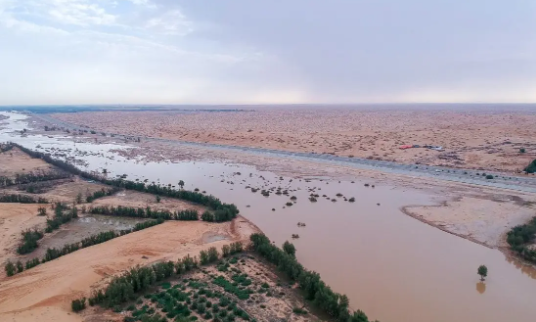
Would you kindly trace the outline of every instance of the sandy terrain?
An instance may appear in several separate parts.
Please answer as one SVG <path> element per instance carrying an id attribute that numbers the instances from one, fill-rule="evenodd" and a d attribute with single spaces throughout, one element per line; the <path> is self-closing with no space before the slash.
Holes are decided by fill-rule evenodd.
<path id="1" fill-rule="evenodd" d="M 492 111 L 406 110 L 324 109 L 286 108 L 264 109 L 260 108 L 251 111 L 229 112 L 174 112 L 170 111 L 150 112 L 88 112 L 51 115 L 58 119 L 93 128 L 99 131 L 191 141 L 279 149 L 293 151 L 322 153 L 414 163 L 455 166 L 469 168 L 482 168 L 487 170 L 520 171 L 536 157 L 536 143 L 533 139 L 536 135 L 536 113 L 528 111 Z M 398 147 L 405 144 L 443 146 L 445 151 L 439 152 L 422 148 L 402 150 Z M 525 148 L 525 153 L 520 153 L 520 148 Z"/>
<path id="2" fill-rule="evenodd" d="M 448 232 L 492 248 L 507 247 L 505 235 L 512 227 L 523 224 L 536 215 L 536 204 L 524 201 L 518 197 L 503 195 L 496 195 L 491 197 L 484 195 L 459 195 L 439 205 L 429 206 L 410 206 L 402 208 L 405 213 L 415 218 Z"/>
<path id="3" fill-rule="evenodd" d="M 126 191 L 121 191 L 112 196 L 100 198 L 89 205 L 100 206 L 112 206 L 116 207 L 120 205 L 138 208 L 144 208 L 149 206 L 154 210 L 161 210 L 178 211 L 190 209 L 197 210 L 199 214 L 205 211 L 205 207 L 177 199 L 162 197 L 161 198 L 160 202 L 156 202 L 156 197 L 153 195 L 132 191 L 124 190 Z"/>
<path id="4" fill-rule="evenodd" d="M 46 217 L 37 216 L 38 208 L 44 205 L 30 204 L 4 203 L 0 203 L 0 263 L 4 263 L 9 258 L 14 257 L 16 250 L 22 239 L 21 232 L 25 230 L 36 228 L 44 228 L 46 221 Z M 0 276 L 5 276 L 5 272 L 1 269 Z"/>
<path id="5" fill-rule="evenodd" d="M 4 176 L 12 178 L 18 173 L 18 174 L 41 171 L 48 171 L 53 168 L 43 161 L 39 159 L 35 159 L 30 157 L 18 149 L 14 148 L 9 151 L 0 154 L 0 176 Z"/>
<path id="6" fill-rule="evenodd" d="M 144 265 L 162 260 L 175 260 L 188 254 L 197 256 L 200 250 L 213 246 L 220 247 L 233 241 L 247 239 L 250 232 L 258 230 L 240 217 L 232 223 L 212 224 L 201 222 L 180 222 L 170 221 L 160 225 L 114 239 L 105 243 L 86 248 L 34 268 L 9 278 L 2 278 L 0 289 L 0 321 L 81 321 L 82 317 L 70 312 L 70 301 L 82 295 L 89 295 L 91 287 L 102 285 L 104 278 L 138 264 Z M 200 236 L 206 233 L 212 233 L 220 235 L 228 235 L 230 239 L 206 244 Z"/>

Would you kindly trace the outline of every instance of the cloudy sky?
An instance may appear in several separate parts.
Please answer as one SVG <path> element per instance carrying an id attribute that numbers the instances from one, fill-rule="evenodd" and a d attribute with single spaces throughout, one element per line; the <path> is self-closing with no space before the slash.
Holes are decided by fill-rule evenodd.
<path id="1" fill-rule="evenodd" d="M 25 104 L 106 104 L 277 103 L 459 102 L 536 102 L 536 0 L 221 0 L 0 0 L 0 105 Z"/>

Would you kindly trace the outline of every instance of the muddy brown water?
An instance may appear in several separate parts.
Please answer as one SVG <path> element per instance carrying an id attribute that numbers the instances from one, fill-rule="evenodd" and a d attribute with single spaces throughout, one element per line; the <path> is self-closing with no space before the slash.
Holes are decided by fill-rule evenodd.
<path id="1" fill-rule="evenodd" d="M 236 203 L 242 215 L 254 223 L 279 245 L 290 239 L 292 234 L 299 234 L 300 238 L 291 241 L 296 245 L 298 258 L 307 268 L 319 272 L 325 282 L 338 292 L 347 294 L 352 308 L 364 310 L 371 318 L 384 322 L 395 321 L 409 322 L 496 321 L 536 321 L 536 307 L 532 303 L 536 295 L 536 274 L 534 269 L 507 258 L 500 251 L 484 247 L 422 223 L 402 213 L 399 208 L 408 205 L 424 205 L 432 203 L 432 195 L 406 188 L 378 185 L 374 188 L 364 186 L 365 181 L 329 181 L 311 178 L 311 182 L 284 177 L 282 181 L 274 173 L 257 171 L 250 166 L 205 162 L 165 163 L 138 164 L 120 157 L 113 160 L 92 156 L 88 156 L 89 169 L 107 168 L 111 175 L 127 174 L 130 180 L 140 179 L 175 185 L 182 179 L 186 182 L 186 189 L 198 188 L 216 196 L 226 202 Z M 11 140 L 32 148 L 38 144 L 61 147 L 73 147 L 73 143 L 44 137 L 32 138 L 9 137 Z M 280 186 L 289 190 L 288 196 L 272 194 L 268 197 L 261 196 L 260 190 L 253 194 L 246 186 L 263 189 Z M 488 265 L 489 275 L 484 285 L 480 283 L 476 268 L 482 264 Z M 106 150 L 109 146 L 85 144 L 76 144 L 76 148 L 93 151 Z M 308 200 L 309 190 L 316 187 L 314 193 L 319 194 L 318 202 L 312 203 Z M 337 193 L 356 198 L 355 203 L 345 202 Z M 295 195 L 298 199 L 289 207 L 284 205 Z M 306 223 L 306 227 L 297 227 L 298 222 Z M 325 193 L 330 200 L 323 198 Z"/>

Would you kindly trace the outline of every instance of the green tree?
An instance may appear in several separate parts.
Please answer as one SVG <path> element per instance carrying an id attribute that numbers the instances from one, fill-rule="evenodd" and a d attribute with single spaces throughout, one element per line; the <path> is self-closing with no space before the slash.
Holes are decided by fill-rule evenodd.
<path id="1" fill-rule="evenodd" d="M 223 245 L 222 248 L 222 256 L 225 257 L 229 256 L 230 252 L 230 246 L 228 245 Z"/>
<path id="2" fill-rule="evenodd" d="M 156 201 L 158 204 L 159 202 L 160 204 L 161 198 L 160 196 L 156 196 Z"/>
<path id="3" fill-rule="evenodd" d="M 484 281 L 487 276 L 488 269 L 487 268 L 485 265 L 480 265 L 477 272 L 481 277 L 481 281 Z"/>
<path id="4" fill-rule="evenodd" d="M 15 266 L 12 262 L 8 261 L 5 266 L 5 269 L 7 276 L 13 276 L 15 273 Z"/>
<path id="5" fill-rule="evenodd" d="M 182 190 L 184 186 L 184 184 L 185 184 L 183 180 L 180 180 L 178 184 L 181 188 Z"/>
<path id="6" fill-rule="evenodd" d="M 86 299 L 87 298 L 83 297 L 80 299 L 73 300 L 71 305 L 73 313 L 74 312 L 78 312 L 86 308 Z"/>
<path id="7" fill-rule="evenodd" d="M 20 260 L 16 262 L 17 273 L 19 273 L 23 271 L 24 269 L 24 267 L 21 261 Z"/>
<path id="8" fill-rule="evenodd" d="M 203 250 L 201 250 L 199 256 L 201 265 L 205 265 L 209 263 L 209 255 L 207 251 Z"/>
<path id="9" fill-rule="evenodd" d="M 218 260 L 219 256 L 218 251 L 215 247 L 210 247 L 208 251 L 208 257 L 209 262 L 216 262 Z"/>
<path id="10" fill-rule="evenodd" d="M 285 241 L 285 243 L 283 245 L 283 250 L 288 254 L 294 257 L 296 252 L 295 246 L 287 241 Z"/>

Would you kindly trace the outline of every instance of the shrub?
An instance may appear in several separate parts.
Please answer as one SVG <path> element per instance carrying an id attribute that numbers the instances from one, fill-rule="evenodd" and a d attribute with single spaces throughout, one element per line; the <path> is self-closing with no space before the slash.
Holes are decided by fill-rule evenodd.
<path id="1" fill-rule="evenodd" d="M 15 273 L 16 268 L 14 264 L 12 262 L 8 261 L 5 266 L 6 275 L 9 276 L 13 276 Z"/>
<path id="2" fill-rule="evenodd" d="M 296 314 L 307 314 L 307 311 L 301 308 L 299 308 L 295 307 L 294 309 L 293 307 L 293 312 Z"/>
<path id="3" fill-rule="evenodd" d="M 488 174 L 487 176 L 486 174 L 486 179 L 492 179 L 495 177 L 492 175 Z"/>
<path id="4" fill-rule="evenodd" d="M 524 170 L 526 173 L 536 173 L 536 159 L 532 161 Z"/>
<path id="5" fill-rule="evenodd" d="M 71 307 L 73 312 L 78 312 L 86 308 L 86 299 L 87 298 L 83 297 L 79 299 L 77 299 L 72 301 Z"/>

